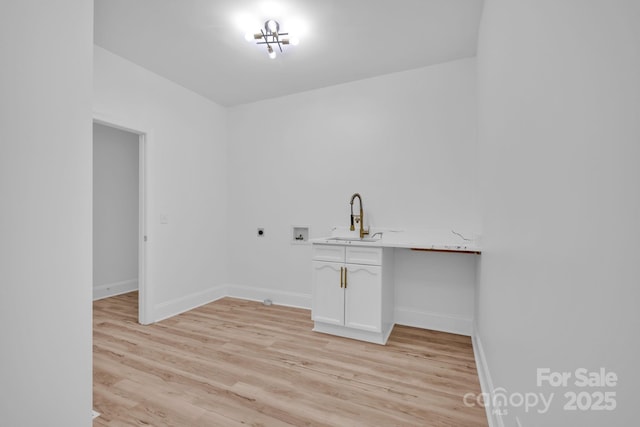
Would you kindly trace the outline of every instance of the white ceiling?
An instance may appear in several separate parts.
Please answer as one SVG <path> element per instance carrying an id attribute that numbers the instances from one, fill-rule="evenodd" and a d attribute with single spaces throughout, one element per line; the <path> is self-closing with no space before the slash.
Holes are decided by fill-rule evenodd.
<path id="1" fill-rule="evenodd" d="M 95 0 L 95 43 L 100 46 L 210 99 L 222 105 L 231 106 L 414 68 L 475 56 L 482 0 L 286 0 L 275 2 L 246 0 Z M 244 40 L 245 32 L 259 32 L 265 20 L 273 17 L 281 22 L 281 31 L 296 31 L 301 43 L 297 46 L 284 46 L 284 53 L 272 60 L 266 55 L 266 48 Z"/>

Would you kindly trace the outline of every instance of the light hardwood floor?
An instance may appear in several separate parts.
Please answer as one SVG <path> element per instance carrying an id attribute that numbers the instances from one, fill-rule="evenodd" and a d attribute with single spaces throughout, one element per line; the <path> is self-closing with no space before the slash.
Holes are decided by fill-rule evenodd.
<path id="1" fill-rule="evenodd" d="M 94 408 L 103 415 L 94 421 L 94 426 L 227 426 L 244 425 L 267 426 L 487 426 L 484 409 L 480 407 L 468 408 L 463 403 L 464 393 L 480 393 L 480 388 L 470 338 L 462 336 L 396 325 L 386 347 L 312 332 L 309 310 L 264 305 L 255 302 L 226 298 L 150 326 L 142 326 L 137 323 L 137 292 L 94 302 Z"/>

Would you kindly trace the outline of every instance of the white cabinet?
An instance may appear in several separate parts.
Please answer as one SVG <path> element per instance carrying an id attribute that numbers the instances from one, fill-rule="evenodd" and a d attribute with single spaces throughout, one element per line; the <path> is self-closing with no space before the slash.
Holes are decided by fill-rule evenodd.
<path id="1" fill-rule="evenodd" d="M 345 275 L 347 279 L 347 285 L 345 289 L 344 306 L 344 326 L 374 332 L 382 332 L 382 279 L 380 266 L 374 266 L 351 264 L 346 264 L 345 269 Z"/>
<path id="2" fill-rule="evenodd" d="M 313 282 L 312 317 L 315 322 L 323 322 L 327 324 L 340 325 L 344 325 L 344 306 L 345 294 L 342 282 L 343 278 L 344 265 L 335 262 L 313 261 Z"/>
<path id="3" fill-rule="evenodd" d="M 347 247 L 340 245 L 313 244 L 313 300 L 312 317 L 314 321 L 314 330 L 321 332 L 382 344 L 386 343 L 388 337 L 393 327 L 393 316 L 394 296 L 392 280 L 393 254 L 391 249 L 367 247 Z"/>

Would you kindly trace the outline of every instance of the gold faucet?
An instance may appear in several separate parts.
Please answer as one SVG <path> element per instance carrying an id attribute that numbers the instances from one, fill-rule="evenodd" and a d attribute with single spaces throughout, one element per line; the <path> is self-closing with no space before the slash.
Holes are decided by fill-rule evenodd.
<path id="1" fill-rule="evenodd" d="M 365 235 L 369 235 L 369 230 L 364 230 L 364 216 L 362 203 L 362 199 L 359 193 L 352 194 L 352 197 L 350 203 L 351 207 L 350 226 L 350 230 L 353 231 L 355 230 L 354 224 L 354 220 L 360 224 L 360 229 L 359 231 L 360 235 L 360 239 L 363 239 Z M 353 206 L 355 198 L 358 198 L 360 207 L 359 215 L 353 215 Z"/>

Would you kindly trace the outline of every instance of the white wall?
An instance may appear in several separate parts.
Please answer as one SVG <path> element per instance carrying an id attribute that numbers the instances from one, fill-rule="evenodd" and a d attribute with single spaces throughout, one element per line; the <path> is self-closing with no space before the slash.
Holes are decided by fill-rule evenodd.
<path id="1" fill-rule="evenodd" d="M 513 426 L 518 415 L 522 426 L 621 426 L 637 424 L 637 403 L 640 317 L 638 313 L 640 265 L 640 168 L 637 163 L 640 158 L 640 50 L 640 4 L 636 1 L 530 1 L 488 0 L 485 4 L 478 55 L 479 78 L 481 174 L 484 211 L 484 238 L 480 272 L 478 332 L 494 387 L 504 387 L 509 392 L 556 392 L 548 415 L 512 407 L 504 418 L 505 425 Z M 596 371 L 602 367 L 619 375 L 618 387 L 586 389 L 573 386 L 574 376 L 566 387 L 554 388 L 536 386 L 536 368 L 572 372 L 581 367 Z M 563 411 L 567 392 L 616 391 L 618 407 L 613 411 Z"/>
<path id="2" fill-rule="evenodd" d="M 133 133 L 95 123 L 93 127 L 93 285 L 94 299 L 102 298 L 137 289 L 138 285 L 139 193 L 139 136 Z"/>
<path id="3" fill-rule="evenodd" d="M 147 280 L 152 290 L 152 318 L 157 319 L 185 310 L 219 296 L 217 286 L 227 282 L 227 154 L 226 109 L 97 46 L 94 55 L 94 111 L 105 121 L 118 124 L 127 123 L 129 128 L 147 132 L 147 207 L 148 211 Z M 160 224 L 161 214 L 168 218 L 167 224 Z"/>
<path id="4" fill-rule="evenodd" d="M 310 246 L 290 245 L 292 225 L 310 225 L 312 237 L 327 235 L 331 226 L 349 225 L 349 200 L 354 191 L 362 194 L 367 221 L 375 226 L 405 228 L 456 228 L 479 232 L 479 217 L 476 194 L 476 134 L 475 59 L 467 59 L 439 65 L 355 82 L 231 108 L 229 115 L 230 144 L 229 149 L 229 212 L 230 284 L 263 290 L 241 294 L 273 298 L 277 302 L 308 305 L 310 301 Z M 398 300 L 408 309 L 437 311 L 438 307 L 420 287 L 434 285 L 436 294 L 449 296 L 451 312 L 473 313 L 475 260 L 461 257 L 465 291 L 446 289 L 445 283 L 462 273 L 449 271 L 452 265 L 438 266 L 439 255 L 398 250 L 397 262 L 411 269 L 397 277 Z M 256 234 L 257 227 L 265 227 L 265 237 L 259 238 Z"/>
<path id="5" fill-rule="evenodd" d="M 91 308 L 91 92 L 93 3 L 79 0 L 62 0 L 55 2 L 2 2 L 0 8 L 0 52 L 2 59 L 0 70 L 0 340 L 0 424 L 8 426 L 91 426 L 92 385 Z"/>

